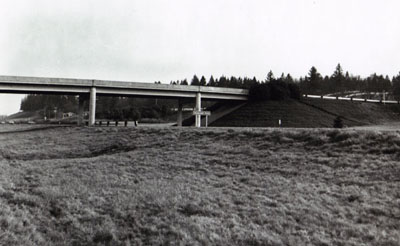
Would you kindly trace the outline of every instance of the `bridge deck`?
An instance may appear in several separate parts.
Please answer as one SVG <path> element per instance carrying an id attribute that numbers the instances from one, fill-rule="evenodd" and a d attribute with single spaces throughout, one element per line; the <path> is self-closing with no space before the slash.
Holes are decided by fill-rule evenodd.
<path id="1" fill-rule="evenodd" d="M 175 98 L 179 99 L 186 98 L 195 98 L 196 106 L 196 110 L 201 110 L 201 99 L 222 100 L 248 100 L 248 90 L 242 89 L 199 86 L 172 85 L 134 82 L 99 80 L 78 79 L 58 78 L 33 77 L 12 76 L 0 76 L 0 93 L 42 94 L 40 93 L 61 94 L 74 94 L 79 95 L 78 116 L 78 124 L 81 124 L 83 116 L 83 110 L 84 100 L 88 100 L 84 95 L 89 93 L 89 125 L 94 125 L 96 112 L 96 95 L 122 96 L 160 97 Z M 196 126 L 201 127 L 201 116 L 196 114 Z M 182 111 L 178 111 L 178 125 L 180 125 Z"/>
<path id="2" fill-rule="evenodd" d="M 138 82 L 99 80 L 60 78 L 34 77 L 14 76 L 0 76 L 0 92 L 7 93 L 22 93 L 26 94 L 33 93 L 62 93 L 75 94 L 90 93 L 90 88 L 95 87 L 97 94 L 101 95 L 132 96 L 167 97 L 173 97 L 177 98 L 186 97 L 196 98 L 196 93 L 202 93 L 202 98 L 207 99 L 247 100 L 248 90 L 243 89 L 199 86 L 176 85 L 160 84 Z"/>

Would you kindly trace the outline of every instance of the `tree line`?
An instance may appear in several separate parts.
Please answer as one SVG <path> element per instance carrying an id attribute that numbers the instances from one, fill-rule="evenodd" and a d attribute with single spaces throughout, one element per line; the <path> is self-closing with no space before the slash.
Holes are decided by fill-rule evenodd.
<path id="1" fill-rule="evenodd" d="M 198 75 L 194 75 L 190 82 L 186 79 L 179 81 L 171 81 L 170 84 L 179 85 L 192 85 L 224 87 L 239 88 L 249 89 L 256 84 L 263 84 L 275 81 L 282 82 L 288 84 L 294 83 L 298 85 L 301 93 L 306 94 L 326 95 L 327 94 L 344 94 L 352 91 L 356 91 L 361 93 L 380 92 L 380 93 L 384 91 L 392 96 L 397 100 L 400 99 L 400 73 L 390 79 L 389 76 L 379 75 L 375 73 L 365 78 L 351 74 L 348 71 L 344 72 L 342 67 L 339 62 L 331 76 L 322 76 L 318 71 L 316 67 L 312 66 L 305 77 L 294 78 L 289 74 L 285 75 L 283 72 L 280 77 L 275 78 L 273 73 L 271 70 L 264 80 L 259 80 L 254 77 L 250 78 L 245 77 L 243 78 L 221 76 L 220 78 L 214 78 L 212 75 L 208 80 L 203 76 L 199 79 Z"/>
<path id="2" fill-rule="evenodd" d="M 64 95 L 59 95 L 37 94 L 30 94 L 23 98 L 20 105 L 20 110 L 25 111 L 39 111 L 43 117 L 51 118 L 55 116 L 56 112 L 77 112 L 77 106 L 78 100 L 76 96 Z"/>
<path id="3" fill-rule="evenodd" d="M 98 96 L 96 104 L 96 117 L 100 119 L 127 120 L 138 120 L 144 118 L 164 118 L 171 114 L 171 110 L 175 105 L 174 101 L 166 99 L 136 98 L 122 97 L 116 97 Z M 23 111 L 39 111 L 39 114 L 43 117 L 47 117 L 48 119 L 56 117 L 57 112 L 62 113 L 70 112 L 77 113 L 78 107 L 78 96 L 64 95 L 31 94 L 22 99 L 20 109 Z M 84 108 L 88 108 L 88 101 L 83 106 Z"/>
<path id="4" fill-rule="evenodd" d="M 365 78 L 361 78 L 360 76 L 354 76 L 348 72 L 344 72 L 340 64 L 338 64 L 331 76 L 322 76 L 315 67 L 311 67 L 308 73 L 305 77 L 301 77 L 298 81 L 302 93 L 309 94 L 325 95 L 328 94 L 335 94 L 339 95 L 351 92 L 366 93 L 370 93 L 383 92 L 388 93 L 396 100 L 400 99 L 400 73 L 396 76 L 389 78 L 389 76 L 379 75 L 375 73 Z"/>

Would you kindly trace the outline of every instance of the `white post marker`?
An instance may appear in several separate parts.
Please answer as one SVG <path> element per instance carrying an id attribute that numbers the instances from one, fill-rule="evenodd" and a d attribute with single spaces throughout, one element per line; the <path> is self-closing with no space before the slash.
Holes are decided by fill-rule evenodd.
<path id="1" fill-rule="evenodd" d="M 197 119 L 197 117 L 201 119 L 201 116 L 206 116 L 206 128 L 208 125 L 208 116 L 212 115 L 211 114 L 211 112 L 209 111 L 201 111 L 196 110 L 194 111 L 193 112 L 193 116 L 194 114 Z M 202 125 L 197 125 L 195 126 L 199 127 Z M 200 122 L 201 124 L 201 121 Z"/>
<path id="2" fill-rule="evenodd" d="M 279 127 L 281 127 L 281 119 L 278 120 Z"/>

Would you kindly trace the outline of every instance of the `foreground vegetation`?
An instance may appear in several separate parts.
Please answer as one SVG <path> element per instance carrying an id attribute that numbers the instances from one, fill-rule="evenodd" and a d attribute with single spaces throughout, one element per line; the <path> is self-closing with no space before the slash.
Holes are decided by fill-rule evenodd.
<path id="1" fill-rule="evenodd" d="M 88 128 L 61 127 L 9 133 L 3 130 L 0 136 L 0 245 L 397 245 L 400 240 L 400 133 L 395 131 L 384 132 L 345 130 L 254 129 L 130 128 Z"/>

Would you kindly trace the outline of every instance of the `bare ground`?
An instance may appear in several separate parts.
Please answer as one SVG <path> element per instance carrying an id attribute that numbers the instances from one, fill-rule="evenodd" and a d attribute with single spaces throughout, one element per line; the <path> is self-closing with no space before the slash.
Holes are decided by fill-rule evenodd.
<path id="1" fill-rule="evenodd" d="M 65 127 L 0 134 L 0 245 L 400 245 L 400 135 L 398 131 L 387 132 L 349 129 L 340 131 L 325 129 L 223 129 L 163 128 L 85 128 Z"/>

